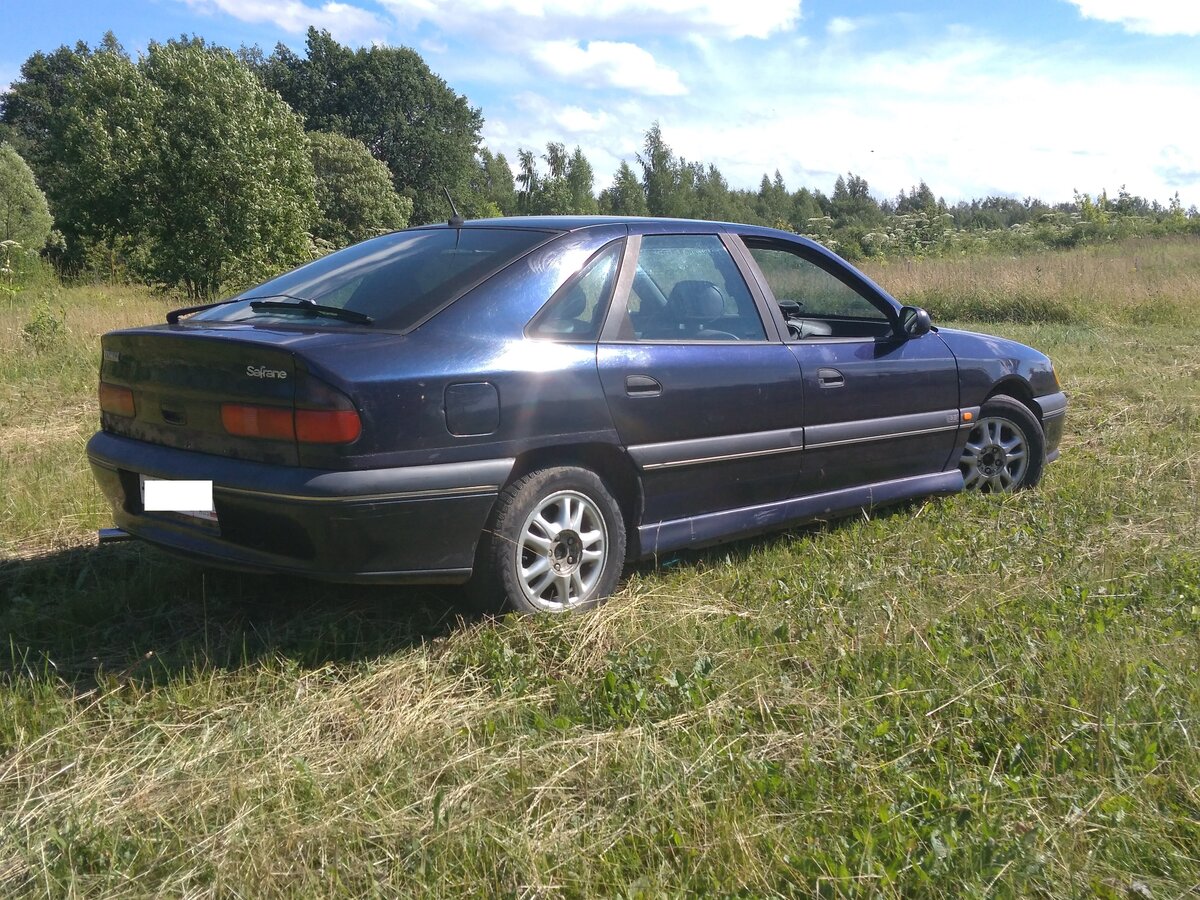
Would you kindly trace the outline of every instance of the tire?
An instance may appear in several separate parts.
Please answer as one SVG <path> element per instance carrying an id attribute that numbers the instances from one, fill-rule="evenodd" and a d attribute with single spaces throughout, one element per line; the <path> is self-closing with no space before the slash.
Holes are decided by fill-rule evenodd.
<path id="1" fill-rule="evenodd" d="M 489 529 L 481 540 L 471 592 L 492 610 L 498 607 L 524 614 L 543 612 L 557 613 L 597 606 L 614 590 L 622 573 L 627 546 L 623 513 L 604 481 L 590 470 L 572 467 L 553 467 L 532 472 L 508 486 L 498 498 Z"/>
<path id="2" fill-rule="evenodd" d="M 1041 425 L 1032 412 L 1022 403 L 1004 394 L 990 397 L 981 407 L 979 419 L 969 433 L 959 463 L 964 479 L 964 489 L 982 492 L 1011 492 L 1035 486 L 1040 480 L 1045 462 L 1045 439 Z"/>

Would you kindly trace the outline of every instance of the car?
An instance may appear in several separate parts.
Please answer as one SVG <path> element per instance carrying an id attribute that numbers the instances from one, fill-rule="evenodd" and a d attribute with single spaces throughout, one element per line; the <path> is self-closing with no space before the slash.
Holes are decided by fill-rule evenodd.
<path id="1" fill-rule="evenodd" d="M 557 612 L 596 605 L 615 589 L 626 563 L 929 495 L 961 491 L 1006 492 L 1034 486 L 1059 451 L 1067 401 L 1051 362 L 1039 351 L 999 337 L 934 327 L 926 310 L 901 304 L 856 268 L 812 240 L 781 230 L 729 223 L 625 217 L 514 217 L 423 226 L 384 235 L 335 252 L 218 303 L 173 311 L 165 323 L 104 334 L 99 390 L 101 428 L 86 447 L 91 466 L 121 532 L 219 567 L 359 583 L 467 583 L 474 595 L 517 612 Z M 200 489 L 191 499 L 162 500 L 175 482 Z"/>

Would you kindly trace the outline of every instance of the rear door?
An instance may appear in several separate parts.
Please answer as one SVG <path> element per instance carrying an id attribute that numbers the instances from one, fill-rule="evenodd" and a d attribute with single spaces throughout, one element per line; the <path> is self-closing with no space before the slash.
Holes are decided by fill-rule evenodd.
<path id="1" fill-rule="evenodd" d="M 802 442 L 803 403 L 796 359 L 778 337 L 774 321 L 755 300 L 720 234 L 632 235 L 617 290 L 598 349 L 598 367 L 605 394 L 617 431 L 642 474 L 645 505 L 642 520 L 646 524 L 783 499 L 790 494 L 797 473 Z"/>

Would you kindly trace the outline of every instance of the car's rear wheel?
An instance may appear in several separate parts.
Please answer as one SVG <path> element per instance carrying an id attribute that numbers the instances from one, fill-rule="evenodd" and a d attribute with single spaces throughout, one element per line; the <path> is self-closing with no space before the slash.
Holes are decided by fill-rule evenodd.
<path id="1" fill-rule="evenodd" d="M 597 605 L 616 587 L 624 564 L 626 541 L 624 520 L 619 506 L 605 482 L 590 470 L 572 467 L 555 467 L 535 471 L 508 486 L 498 498 L 490 532 L 484 536 L 475 579 L 475 593 L 490 603 L 523 613 L 560 612 Z"/>
<path id="2" fill-rule="evenodd" d="M 1044 435 L 1040 422 L 1025 405 L 1010 397 L 999 395 L 987 400 L 981 408 L 979 419 L 969 433 L 959 463 L 966 489 L 984 492 L 1011 492 L 1036 485 L 1040 479 L 1045 462 Z"/>

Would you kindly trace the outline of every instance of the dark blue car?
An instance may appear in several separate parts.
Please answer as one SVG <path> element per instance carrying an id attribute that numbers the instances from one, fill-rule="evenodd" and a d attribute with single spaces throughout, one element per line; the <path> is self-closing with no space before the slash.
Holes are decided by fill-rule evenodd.
<path id="1" fill-rule="evenodd" d="M 121 529 L 154 544 L 219 566 L 351 582 L 471 584 L 477 592 L 518 611 L 561 610 L 597 603 L 614 589 L 626 562 L 916 497 L 962 490 L 1008 491 L 1034 485 L 1057 452 L 1067 403 L 1049 359 L 1030 348 L 998 337 L 934 328 L 924 310 L 903 306 L 842 259 L 803 237 L 766 228 L 709 222 L 591 217 L 482 220 L 404 230 L 341 250 L 218 304 L 171 313 L 166 324 L 105 334 L 100 379 L 101 431 L 88 443 L 88 457 Z M 156 500 L 173 481 L 200 486 L 203 500 L 174 510 Z"/>

